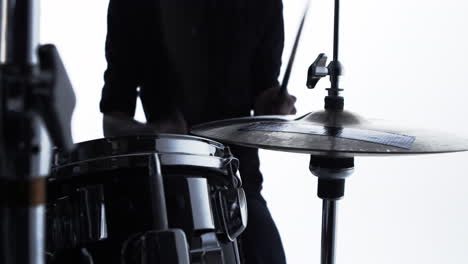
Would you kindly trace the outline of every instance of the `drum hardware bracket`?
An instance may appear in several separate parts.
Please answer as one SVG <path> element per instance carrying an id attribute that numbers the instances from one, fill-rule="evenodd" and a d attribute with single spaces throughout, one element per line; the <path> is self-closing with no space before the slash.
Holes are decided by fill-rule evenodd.
<path id="1" fill-rule="evenodd" d="M 104 186 L 99 184 L 80 187 L 68 194 L 60 197 L 47 207 L 48 234 L 47 239 L 47 252 L 53 257 L 58 250 L 83 246 L 87 243 L 101 241 L 108 238 L 106 217 L 106 209 L 104 201 Z"/>
<path id="2" fill-rule="evenodd" d="M 325 66 L 327 61 L 327 56 L 322 52 L 311 65 L 308 70 L 306 86 L 310 89 L 313 89 L 321 78 L 329 75 L 332 84 L 332 88 L 327 88 L 328 94 L 325 98 L 325 109 L 330 110 L 343 110 L 344 106 L 344 98 L 338 95 L 344 90 L 339 88 L 333 85 L 333 83 L 338 83 L 338 79 L 342 74 L 342 64 L 338 61 L 331 61 L 328 66 Z"/>
<path id="3" fill-rule="evenodd" d="M 342 66 L 338 59 L 339 45 L 339 22 L 340 0 L 334 0 L 334 18 L 333 41 L 333 59 L 326 68 L 327 56 L 323 53 L 319 54 L 308 70 L 306 86 L 310 89 L 313 89 L 321 78 L 329 75 L 330 79 L 331 87 L 327 89 L 328 95 L 325 99 L 325 109 L 328 110 L 342 111 L 344 106 L 344 98 L 339 95 L 344 90 L 339 88 L 339 79 L 342 74 L 343 70 Z"/>
<path id="4" fill-rule="evenodd" d="M 233 186 L 235 188 L 241 188 L 242 186 L 242 182 L 241 178 L 237 175 L 237 173 L 239 166 L 239 160 L 236 158 L 230 158 L 225 160 L 227 161 L 225 162 L 227 169 L 227 176 L 230 177 L 230 182 Z"/>
<path id="5" fill-rule="evenodd" d="M 149 175 L 148 183 L 150 187 L 152 200 L 151 201 L 153 212 L 153 227 L 157 230 L 165 230 L 169 228 L 167 214 L 165 192 L 162 173 L 160 159 L 158 154 L 154 154 L 149 156 L 149 163 L 148 167 Z"/>
<path id="6" fill-rule="evenodd" d="M 221 223 L 222 228 L 224 232 L 219 234 L 219 238 L 223 241 L 228 241 L 232 242 L 244 231 L 247 226 L 247 208 L 245 192 L 242 188 L 239 187 L 233 190 L 221 190 L 216 193 L 216 201 L 220 207 L 221 219 L 218 219 Z M 233 221 L 233 217 L 238 217 L 239 221 Z"/>

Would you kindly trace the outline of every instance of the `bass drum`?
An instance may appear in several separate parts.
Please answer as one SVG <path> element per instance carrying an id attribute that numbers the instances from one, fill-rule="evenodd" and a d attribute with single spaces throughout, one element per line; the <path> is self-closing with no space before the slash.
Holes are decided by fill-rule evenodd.
<path id="1" fill-rule="evenodd" d="M 236 239 L 246 227 L 247 217 L 246 202 L 240 179 L 237 174 L 238 160 L 233 157 L 228 148 L 217 142 L 197 137 L 183 135 L 161 134 L 153 136 L 141 136 L 98 139 L 77 144 L 75 150 L 70 153 L 56 152 L 53 161 L 52 174 L 48 181 L 47 226 L 47 249 L 48 263 L 149 263 L 241 264 L 240 256 Z"/>

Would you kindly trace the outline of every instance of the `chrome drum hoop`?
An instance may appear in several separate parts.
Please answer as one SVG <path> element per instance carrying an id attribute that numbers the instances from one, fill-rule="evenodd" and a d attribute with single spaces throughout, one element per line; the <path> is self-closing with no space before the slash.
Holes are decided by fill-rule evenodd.
<path id="1" fill-rule="evenodd" d="M 157 153 L 161 155 L 176 154 L 211 157 L 224 158 L 232 156 L 228 148 L 218 142 L 194 136 L 173 134 L 159 134 L 155 135 L 133 136 L 107 138 L 99 139 L 77 143 L 74 151 L 70 153 L 66 153 L 59 150 L 55 152 L 53 163 L 53 167 L 59 167 L 89 160 L 93 160 L 101 158 L 107 158 L 116 156 L 139 155 L 153 153 Z"/>
<path id="2" fill-rule="evenodd" d="M 238 159 L 234 158 L 229 149 L 220 143 L 211 140 L 193 136 L 173 134 L 160 134 L 158 135 L 132 136 L 99 139 L 77 143 L 74 151 L 70 153 L 63 152 L 58 150 L 54 153 L 52 169 L 52 178 L 61 179 L 68 177 L 102 171 L 135 166 L 139 159 L 145 161 L 148 155 L 157 154 L 162 166 L 167 167 L 191 167 L 215 171 L 224 175 L 233 177 L 229 181 L 233 182 L 235 187 L 241 187 L 241 180 L 237 173 L 239 165 Z"/>

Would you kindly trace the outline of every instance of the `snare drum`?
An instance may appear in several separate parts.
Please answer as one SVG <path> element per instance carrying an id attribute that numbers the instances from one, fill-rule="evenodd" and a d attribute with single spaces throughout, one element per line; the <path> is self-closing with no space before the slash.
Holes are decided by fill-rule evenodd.
<path id="1" fill-rule="evenodd" d="M 162 134 L 153 136 L 142 136 L 100 139 L 77 144 L 76 149 L 71 153 L 57 152 L 54 157 L 51 176 L 48 181 L 47 230 L 47 250 L 49 263 L 72 263 L 77 257 L 99 263 L 147 263 L 142 261 L 142 247 L 148 248 L 148 242 L 154 232 L 169 230 L 180 230 L 175 237 L 185 240 L 191 263 L 213 263 L 240 264 L 240 260 L 236 239 L 245 228 L 247 219 L 246 202 L 240 179 L 237 175 L 238 161 L 231 154 L 228 148 L 217 142 L 197 137 L 182 135 Z M 170 243 L 160 236 L 152 247 L 162 249 Z"/>

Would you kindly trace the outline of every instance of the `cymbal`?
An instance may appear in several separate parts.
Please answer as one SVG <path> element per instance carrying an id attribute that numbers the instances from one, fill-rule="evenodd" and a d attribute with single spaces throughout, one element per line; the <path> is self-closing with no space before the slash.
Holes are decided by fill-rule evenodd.
<path id="1" fill-rule="evenodd" d="M 388 155 L 423 154 L 468 151 L 468 139 L 463 138 L 447 133 L 426 130 L 415 127 L 403 126 L 387 121 L 375 119 L 365 119 L 358 115 L 348 111 L 320 111 L 311 113 L 295 119 L 283 116 L 263 116 L 228 119 L 201 124 L 192 128 L 191 132 L 195 135 L 212 139 L 225 143 L 263 149 L 320 155 L 358 156 L 365 155 Z"/>

